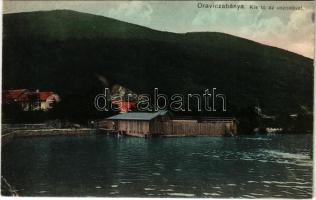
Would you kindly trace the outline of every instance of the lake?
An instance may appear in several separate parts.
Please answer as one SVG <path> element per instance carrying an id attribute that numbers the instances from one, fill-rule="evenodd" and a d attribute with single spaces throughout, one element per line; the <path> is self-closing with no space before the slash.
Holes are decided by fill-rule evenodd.
<path id="1" fill-rule="evenodd" d="M 20 196 L 92 196 L 115 197 L 234 197 L 254 198 L 265 197 L 290 198 L 312 198 L 312 176 L 313 162 L 311 157 L 313 141 L 313 135 L 244 136 L 231 138 L 221 137 L 188 137 L 166 138 L 152 138 L 148 139 L 131 137 L 120 137 L 101 135 L 92 135 L 90 136 L 69 136 L 16 138 L 2 148 L 2 174 L 6 179 L 17 191 Z"/>

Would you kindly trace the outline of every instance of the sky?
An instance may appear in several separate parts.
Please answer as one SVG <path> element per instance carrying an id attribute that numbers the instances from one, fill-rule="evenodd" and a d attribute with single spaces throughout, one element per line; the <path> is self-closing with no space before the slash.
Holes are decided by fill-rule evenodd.
<path id="1" fill-rule="evenodd" d="M 4 13 L 12 13 L 45 10 L 68 9 L 88 13 L 105 16 L 132 23 L 145 26 L 153 29 L 178 33 L 202 31 L 227 33 L 291 51 L 314 59 L 314 1 L 237 1 L 231 2 L 227 1 L 223 2 L 217 1 L 203 1 L 199 2 L 195 1 L 4 1 L 3 5 Z M 245 9 L 241 10 L 233 9 L 207 8 L 199 8 L 197 3 L 210 4 L 233 4 L 244 5 Z M 302 6 L 301 10 L 276 10 L 280 6 Z M 262 10 L 260 6 L 274 6 L 273 10 L 268 9 Z M 258 9 L 249 9 L 250 6 L 258 6 Z"/>

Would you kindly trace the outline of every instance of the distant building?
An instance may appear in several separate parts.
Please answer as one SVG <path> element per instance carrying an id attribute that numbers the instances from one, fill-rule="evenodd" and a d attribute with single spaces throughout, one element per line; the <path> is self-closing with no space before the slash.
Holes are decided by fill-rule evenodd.
<path id="1" fill-rule="evenodd" d="M 291 117 L 289 118 L 297 118 L 298 116 L 298 114 L 296 113 L 288 115 Z"/>
<path id="2" fill-rule="evenodd" d="M 137 103 L 133 102 L 118 100 L 113 100 L 112 103 L 113 104 L 117 106 L 120 112 L 121 113 L 125 113 L 131 111 L 131 109 L 136 108 L 136 104 Z"/>
<path id="3" fill-rule="evenodd" d="M 278 133 L 283 131 L 283 129 L 281 128 L 279 128 L 267 127 L 266 130 L 267 133 Z"/>
<path id="4" fill-rule="evenodd" d="M 34 91 L 30 91 L 27 89 L 18 89 L 16 90 L 4 90 L 3 93 L 3 105 L 16 104 L 20 106 L 22 111 L 46 111 L 51 109 L 55 103 L 60 101 L 60 99 L 58 95 L 51 91 L 40 91 L 38 90 Z"/>

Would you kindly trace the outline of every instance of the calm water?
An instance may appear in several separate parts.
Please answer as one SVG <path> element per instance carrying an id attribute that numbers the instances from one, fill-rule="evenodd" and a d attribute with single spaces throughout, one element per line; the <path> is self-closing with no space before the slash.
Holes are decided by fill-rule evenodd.
<path id="1" fill-rule="evenodd" d="M 163 138 L 146 139 L 129 137 L 119 138 L 100 135 L 79 137 L 71 136 L 20 138 L 15 140 L 3 147 L 2 154 L 2 173 L 11 185 L 17 189 L 20 196 L 118 196 L 141 197 L 263 197 L 308 198 L 312 197 L 312 160 L 310 156 L 312 149 L 312 135 L 300 135 L 268 136 L 251 137 L 245 136 L 237 138 L 209 137 Z"/>

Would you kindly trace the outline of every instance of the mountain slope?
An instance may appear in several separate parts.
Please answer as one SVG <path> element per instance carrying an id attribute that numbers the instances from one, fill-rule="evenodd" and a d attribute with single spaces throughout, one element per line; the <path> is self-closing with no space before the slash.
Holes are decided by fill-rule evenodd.
<path id="1" fill-rule="evenodd" d="M 3 53 L 3 88 L 36 88 L 53 90 L 61 94 L 63 98 L 87 110 L 93 110 L 93 96 L 101 91 L 106 85 L 99 81 L 98 77 L 105 77 L 111 85 L 119 84 L 139 93 L 153 93 L 153 88 L 158 87 L 160 92 L 165 94 L 196 92 L 200 93 L 207 88 L 215 88 L 226 95 L 228 103 L 227 108 L 231 116 L 242 109 L 249 108 L 259 104 L 265 112 L 270 114 L 298 112 L 303 106 L 312 111 L 313 91 L 313 61 L 308 58 L 280 49 L 264 45 L 245 39 L 221 33 L 196 33 L 178 34 L 158 31 L 108 18 L 94 15 L 65 10 L 10 14 L 4 15 L 3 22 L 4 26 Z"/>

